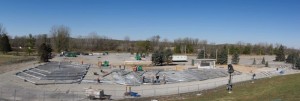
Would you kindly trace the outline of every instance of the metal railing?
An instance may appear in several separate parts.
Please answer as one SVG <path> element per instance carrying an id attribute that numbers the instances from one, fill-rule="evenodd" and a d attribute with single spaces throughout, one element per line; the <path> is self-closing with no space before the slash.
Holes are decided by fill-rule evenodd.
<path id="1" fill-rule="evenodd" d="M 25 88 L 12 89 L 6 88 L 0 88 L 0 101 L 89 101 L 84 91 L 45 91 L 29 90 Z M 208 82 L 200 82 L 189 85 L 185 84 L 180 86 L 172 86 L 168 87 L 164 86 L 159 86 L 153 85 L 153 88 L 149 89 L 150 88 L 141 89 L 141 87 L 135 87 L 133 86 L 131 90 L 138 93 L 142 97 L 152 97 L 166 95 L 174 95 L 178 94 L 179 95 L 184 93 L 202 91 L 206 91 L 206 90 L 219 88 L 220 89 L 226 89 L 225 86 L 228 82 L 228 79 L 221 79 L 223 80 Z M 104 90 L 104 93 L 111 96 L 112 99 L 120 99 L 129 98 L 126 96 L 124 96 L 125 90 L 125 88 L 121 90 Z M 233 77 L 233 81 L 234 85 L 244 85 L 243 81 L 250 81 L 246 83 L 249 83 L 252 78 L 251 75 L 241 75 L 239 76 Z M 257 78 L 264 78 L 276 75 L 266 75 L 262 73 L 261 74 L 257 74 Z"/>

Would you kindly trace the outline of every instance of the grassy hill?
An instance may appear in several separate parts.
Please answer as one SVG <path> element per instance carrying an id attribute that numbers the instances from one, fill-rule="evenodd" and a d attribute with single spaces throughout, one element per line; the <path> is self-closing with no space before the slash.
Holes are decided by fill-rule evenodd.
<path id="1" fill-rule="evenodd" d="M 233 87 L 233 91 L 230 95 L 225 89 L 225 86 L 220 89 L 213 90 L 203 93 L 199 96 L 194 95 L 194 96 L 185 97 L 184 101 L 300 101 L 300 74 L 292 74 L 294 75 L 279 76 L 257 80 L 256 79 L 255 83 L 245 82 L 237 84 Z"/>
<path id="2" fill-rule="evenodd" d="M 254 83 L 251 83 L 251 81 L 247 81 L 235 84 L 234 84 L 233 88 L 233 92 L 229 94 L 225 86 L 220 87 L 213 89 L 205 91 L 197 92 L 193 92 L 189 93 L 164 96 L 149 97 L 143 98 L 127 99 L 119 100 L 122 101 L 150 101 L 154 99 L 156 99 L 159 101 L 300 101 L 300 74 L 291 74 L 293 75 L 276 76 L 276 77 L 260 79 L 255 81 Z"/>
<path id="3" fill-rule="evenodd" d="M 0 66 L 4 64 L 8 64 L 19 63 L 20 62 L 33 60 L 35 57 L 36 56 L 22 56 L 8 55 L 1 55 L 0 53 Z"/>

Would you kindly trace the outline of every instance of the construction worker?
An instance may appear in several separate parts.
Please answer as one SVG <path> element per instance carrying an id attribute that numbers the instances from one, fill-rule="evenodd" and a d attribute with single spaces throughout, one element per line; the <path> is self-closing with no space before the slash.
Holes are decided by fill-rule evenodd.
<path id="1" fill-rule="evenodd" d="M 154 84 L 155 83 L 154 76 L 153 74 L 151 77 L 151 82 Z"/>
<path id="2" fill-rule="evenodd" d="M 143 76 L 142 79 L 142 83 L 145 83 L 145 76 Z"/>
<path id="3" fill-rule="evenodd" d="M 156 83 L 159 83 L 159 75 L 156 75 Z"/>
<path id="4" fill-rule="evenodd" d="M 252 76 L 252 83 L 254 83 L 254 80 L 256 75 L 255 72 Z"/>
<path id="5" fill-rule="evenodd" d="M 163 76 L 163 81 L 165 85 L 166 83 L 166 78 L 164 74 Z"/>
<path id="6" fill-rule="evenodd" d="M 98 76 L 97 81 L 99 84 L 100 82 L 100 78 Z"/>

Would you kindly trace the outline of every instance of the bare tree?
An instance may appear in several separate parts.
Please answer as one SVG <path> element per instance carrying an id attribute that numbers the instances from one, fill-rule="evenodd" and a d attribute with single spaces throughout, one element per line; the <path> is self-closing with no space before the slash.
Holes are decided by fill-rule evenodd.
<path id="1" fill-rule="evenodd" d="M 35 39 L 35 46 L 37 50 L 39 46 L 41 46 L 42 43 L 50 44 L 50 40 L 47 35 L 48 34 L 39 34 L 35 36 L 36 41 Z"/>
<path id="2" fill-rule="evenodd" d="M 159 46 L 159 44 L 160 36 L 158 35 L 154 36 L 153 36 L 149 39 L 151 43 L 151 48 L 152 46 L 153 50 L 158 50 Z"/>
<path id="3" fill-rule="evenodd" d="M 100 38 L 96 32 L 93 32 L 89 33 L 88 39 L 90 40 L 87 40 L 87 43 L 89 44 L 87 44 L 90 50 L 94 51 L 99 49 L 101 45 L 99 38 Z"/>
<path id="4" fill-rule="evenodd" d="M 50 32 L 51 32 L 53 39 L 53 43 L 55 48 L 54 49 L 58 52 L 63 51 L 67 51 L 69 48 L 70 33 L 70 29 L 68 27 L 61 25 L 59 26 L 53 26 Z"/>
<path id="5" fill-rule="evenodd" d="M 27 40 L 26 36 L 16 36 L 12 39 L 14 40 L 11 40 L 11 46 L 14 47 L 25 47 L 26 45 L 26 40 Z"/>
<path id="6" fill-rule="evenodd" d="M 168 48 L 169 49 L 170 48 L 169 44 L 168 39 L 164 38 L 166 39 L 163 39 L 163 40 L 159 46 L 159 49 L 164 49 Z"/>
<path id="7" fill-rule="evenodd" d="M 124 39 L 125 43 L 123 44 L 124 48 L 124 50 L 122 51 L 129 52 L 130 50 L 130 37 L 129 36 L 125 36 Z"/>

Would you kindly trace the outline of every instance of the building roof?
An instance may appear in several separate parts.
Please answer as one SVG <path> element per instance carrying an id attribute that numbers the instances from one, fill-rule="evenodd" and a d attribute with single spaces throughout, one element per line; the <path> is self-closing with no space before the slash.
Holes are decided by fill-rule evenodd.
<path id="1" fill-rule="evenodd" d="M 200 61 L 216 61 L 216 59 L 195 59 L 193 60 Z"/>

